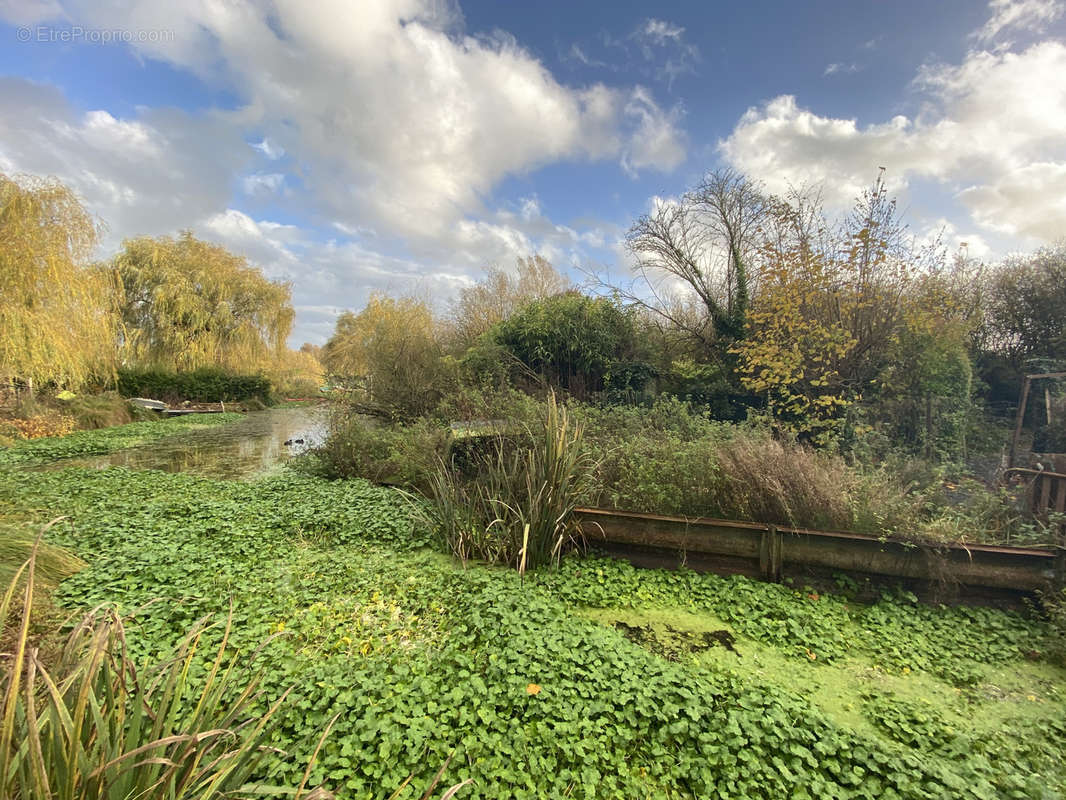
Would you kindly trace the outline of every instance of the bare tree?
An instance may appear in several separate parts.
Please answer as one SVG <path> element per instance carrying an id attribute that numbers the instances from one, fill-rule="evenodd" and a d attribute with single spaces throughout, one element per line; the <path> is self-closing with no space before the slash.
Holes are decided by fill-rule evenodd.
<path id="1" fill-rule="evenodd" d="M 769 201 L 761 186 L 731 168 L 710 172 L 694 189 L 675 202 L 662 202 L 650 213 L 639 218 L 627 234 L 626 242 L 637 263 L 638 280 L 632 286 L 618 290 L 625 300 L 646 309 L 693 337 L 704 349 L 714 351 L 742 337 L 752 289 L 751 258 L 758 244 L 759 232 L 769 213 Z M 701 312 L 693 315 L 693 296 Z"/>

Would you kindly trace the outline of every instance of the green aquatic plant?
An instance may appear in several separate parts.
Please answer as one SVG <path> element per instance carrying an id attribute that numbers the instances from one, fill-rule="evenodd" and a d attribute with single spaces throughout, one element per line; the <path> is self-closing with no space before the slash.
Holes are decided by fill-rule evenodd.
<path id="1" fill-rule="evenodd" d="M 4 658 L 4 692 L 0 702 L 0 796 L 14 800 L 123 800 L 138 797 L 166 800 L 211 800 L 251 793 L 249 782 L 269 753 L 262 745 L 286 692 L 276 699 L 265 714 L 250 713 L 259 688 L 256 680 L 237 686 L 234 673 L 242 655 L 227 650 L 233 619 L 228 617 L 218 650 L 202 680 L 193 672 L 202 638 L 211 625 L 205 620 L 194 625 L 179 642 L 168 660 L 140 669 L 128 650 L 125 621 L 112 609 L 91 610 L 72 628 L 56 666 L 46 667 L 28 636 L 35 584 L 36 552 L 15 574 L 0 604 L 0 618 L 6 619 L 22 585 L 22 611 L 12 652 Z"/>

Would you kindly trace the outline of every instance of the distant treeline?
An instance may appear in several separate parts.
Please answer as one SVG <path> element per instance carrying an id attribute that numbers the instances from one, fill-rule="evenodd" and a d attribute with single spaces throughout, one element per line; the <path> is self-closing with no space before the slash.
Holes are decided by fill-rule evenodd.
<path id="1" fill-rule="evenodd" d="M 738 172 L 715 171 L 679 199 L 661 202 L 633 224 L 625 239 L 632 268 L 628 277 L 594 276 L 577 288 L 540 256 L 519 259 L 516 270 L 491 269 L 483 281 L 462 291 L 448 314 L 441 315 L 417 298 L 375 295 L 361 311 L 343 313 L 321 357 L 334 382 L 347 386 L 358 409 L 404 422 L 432 413 L 465 388 L 517 388 L 538 394 L 550 389 L 586 402 L 652 404 L 661 394 L 690 401 L 721 421 L 763 416 L 779 430 L 814 444 L 845 448 L 865 458 L 898 446 L 929 458 L 954 459 L 986 444 L 988 409 L 1010 412 L 1025 373 L 1066 369 L 1066 243 L 989 264 L 972 257 L 964 245 L 952 251 L 936 238 L 920 239 L 909 232 L 880 175 L 841 219 L 830 219 L 813 189 L 776 197 Z M 1050 384 L 1035 423 L 1044 425 L 1049 415 L 1042 409 L 1061 403 L 1062 388 Z M 1049 414 L 1053 424 L 1062 425 L 1065 414 Z"/>
<path id="2" fill-rule="evenodd" d="M 98 243 L 99 221 L 92 217 L 69 188 L 52 179 L 0 176 L 0 381 L 31 397 L 37 388 L 77 390 L 114 385 L 120 368 L 185 373 L 206 369 L 239 375 L 254 373 L 271 382 L 280 393 L 301 395 L 316 392 L 322 381 L 321 368 L 310 349 L 292 351 L 285 346 L 294 318 L 290 284 L 268 280 L 258 268 L 222 247 L 199 240 L 188 231 L 174 237 L 141 237 L 124 241 L 121 251 L 104 263 L 90 260 Z M 204 380 L 179 379 L 196 394 L 210 393 Z M 234 378 L 234 386 L 248 379 Z M 248 393 L 243 387 L 230 392 Z"/>

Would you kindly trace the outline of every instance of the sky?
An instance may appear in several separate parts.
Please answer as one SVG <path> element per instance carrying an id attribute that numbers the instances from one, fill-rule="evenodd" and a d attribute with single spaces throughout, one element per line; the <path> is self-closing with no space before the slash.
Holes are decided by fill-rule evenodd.
<path id="1" fill-rule="evenodd" d="M 100 257 L 116 252 L 124 238 L 191 231 L 247 257 L 273 279 L 291 281 L 297 314 L 290 345 L 326 341 L 341 310 L 362 308 L 371 292 L 415 293 L 441 308 L 492 266 L 511 268 L 518 257 L 539 253 L 578 280 L 588 272 L 626 273 L 625 231 L 657 202 L 681 195 L 709 170 L 733 166 L 777 193 L 799 185 L 819 185 L 830 212 L 841 212 L 883 169 L 912 230 L 989 261 L 1066 237 L 1066 18 L 1063 0 L 748 0 L 744 2 L 585 0 L 508 3 L 486 0 L 0 0 L 0 173 L 54 176 L 72 187 L 105 224 Z"/>

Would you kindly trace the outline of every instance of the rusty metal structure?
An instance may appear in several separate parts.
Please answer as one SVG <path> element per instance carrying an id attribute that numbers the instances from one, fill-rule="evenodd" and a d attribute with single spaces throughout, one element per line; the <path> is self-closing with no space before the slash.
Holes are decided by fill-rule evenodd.
<path id="1" fill-rule="evenodd" d="M 1023 381 L 1015 423 L 1015 427 L 1010 448 L 1007 467 L 1013 469 L 1017 457 L 1024 419 L 1030 393 L 1032 381 L 1042 379 L 1059 379 L 1066 378 L 1066 372 L 1054 372 L 1026 375 Z M 1047 412 L 1050 423 L 1051 407 L 1050 396 L 1046 395 Z"/>
<path id="2" fill-rule="evenodd" d="M 850 533 L 807 530 L 764 524 L 704 518 L 689 518 L 581 507 L 575 513 L 589 544 L 612 556 L 622 558 L 640 567 L 685 568 L 722 574 L 739 574 L 774 582 L 788 578 L 818 583 L 830 582 L 842 574 L 868 582 L 872 588 L 903 584 L 925 599 L 1017 603 L 1023 596 L 1063 587 L 1066 569 L 1066 547 L 1021 548 L 984 545 L 918 545 L 903 540 Z"/>

